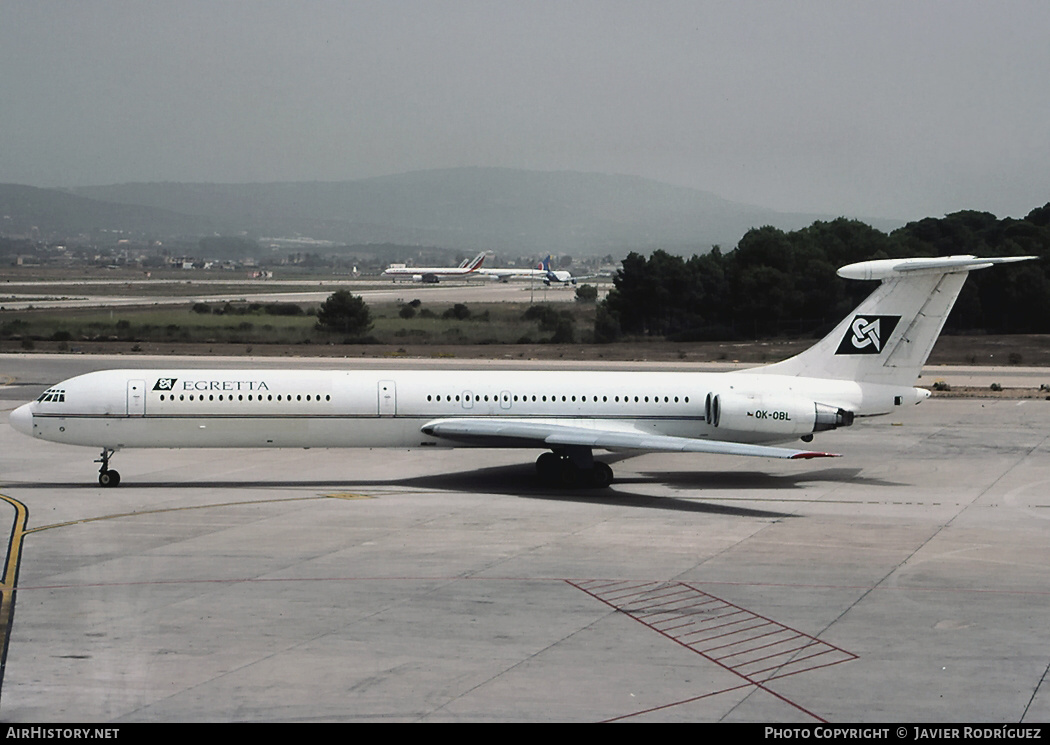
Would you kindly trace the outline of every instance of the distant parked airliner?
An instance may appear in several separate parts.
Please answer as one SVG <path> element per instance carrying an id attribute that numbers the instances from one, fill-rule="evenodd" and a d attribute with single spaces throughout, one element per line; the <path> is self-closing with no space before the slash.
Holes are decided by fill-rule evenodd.
<path id="1" fill-rule="evenodd" d="M 409 281 L 427 283 L 438 283 L 441 278 L 467 278 L 481 268 L 486 253 L 481 252 L 474 259 L 465 261 L 457 267 L 408 267 L 403 264 L 392 264 L 382 273 L 396 281 L 400 279 Z"/>
<path id="2" fill-rule="evenodd" d="M 515 269 L 511 268 L 491 269 L 479 269 L 478 274 L 494 281 L 507 282 L 511 280 L 535 280 L 549 286 L 553 284 L 569 284 L 576 285 L 578 281 L 591 278 L 598 275 L 574 276 L 566 270 L 551 270 L 551 256 L 547 255 L 534 269 Z"/>

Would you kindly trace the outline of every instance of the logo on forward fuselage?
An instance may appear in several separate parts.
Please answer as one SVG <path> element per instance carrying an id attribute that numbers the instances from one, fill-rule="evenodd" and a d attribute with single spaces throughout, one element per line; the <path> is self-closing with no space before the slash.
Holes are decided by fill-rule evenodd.
<path id="1" fill-rule="evenodd" d="M 259 380 L 183 380 L 178 390 L 187 391 L 249 391 L 268 391 L 269 387 L 265 381 Z M 155 384 L 153 391 L 175 391 L 177 378 L 159 378 Z"/>
<path id="2" fill-rule="evenodd" d="M 265 381 L 259 380 L 183 380 L 181 390 L 188 391 L 268 391 L 269 387 Z"/>
<path id="3" fill-rule="evenodd" d="M 883 350 L 885 342 L 891 335 L 900 319 L 900 316 L 858 316 L 854 318 L 841 341 L 835 354 L 878 354 Z"/>

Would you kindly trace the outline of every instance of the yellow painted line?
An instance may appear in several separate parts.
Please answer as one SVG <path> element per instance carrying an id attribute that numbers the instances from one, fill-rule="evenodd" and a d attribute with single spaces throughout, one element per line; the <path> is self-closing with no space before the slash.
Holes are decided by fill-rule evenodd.
<path id="1" fill-rule="evenodd" d="M 0 692 L 2 686 L 13 615 L 19 565 L 25 536 L 33 533 L 51 529 L 112 519 L 194 510 L 323 499 L 328 498 L 353 499 L 372 499 L 367 495 L 347 493 L 336 494 L 263 500 L 250 500 L 114 514 L 69 521 L 27 529 L 28 508 L 16 499 L 0 494 L 0 501 L 10 504 L 15 510 L 0 586 Z"/>
<path id="2" fill-rule="evenodd" d="M 0 586 L 0 651 L 0 690 L 2 690 L 3 675 L 6 668 L 6 659 L 13 617 L 15 593 L 21 554 L 28 515 L 28 509 L 23 503 L 0 493 L 0 499 L 14 507 L 15 513 L 5 559 L 4 569 Z"/>
<path id="3" fill-rule="evenodd" d="M 26 525 L 28 517 L 28 509 L 24 504 L 13 498 L 0 494 L 0 499 L 15 508 L 15 514 L 8 546 L 0 588 L 2 595 L 2 607 L 0 607 L 0 627 L 4 626 L 9 616 L 11 594 L 15 588 L 23 541 L 26 532 Z"/>

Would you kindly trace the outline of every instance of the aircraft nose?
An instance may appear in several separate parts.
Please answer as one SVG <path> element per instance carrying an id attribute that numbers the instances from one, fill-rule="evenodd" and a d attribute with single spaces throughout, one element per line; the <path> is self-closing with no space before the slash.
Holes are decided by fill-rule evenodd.
<path id="1" fill-rule="evenodd" d="M 33 417 L 31 409 L 31 404 L 25 404 L 13 410 L 9 416 L 9 421 L 12 427 L 17 431 L 26 435 L 32 435 L 33 423 Z"/>

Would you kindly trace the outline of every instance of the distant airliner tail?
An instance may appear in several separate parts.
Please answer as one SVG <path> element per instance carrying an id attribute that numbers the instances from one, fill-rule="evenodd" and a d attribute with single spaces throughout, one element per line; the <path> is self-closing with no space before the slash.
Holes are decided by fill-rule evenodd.
<path id="1" fill-rule="evenodd" d="M 1036 257 L 979 258 L 972 256 L 946 257 L 865 261 L 841 268 L 837 273 L 844 278 L 868 280 L 879 279 L 883 283 L 830 333 L 814 346 L 802 353 L 779 363 L 756 369 L 750 372 L 897 385 L 914 385 L 965 282 L 969 271 L 997 264 L 1028 260 Z"/>

